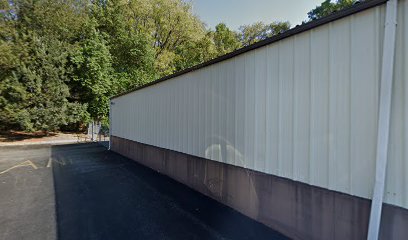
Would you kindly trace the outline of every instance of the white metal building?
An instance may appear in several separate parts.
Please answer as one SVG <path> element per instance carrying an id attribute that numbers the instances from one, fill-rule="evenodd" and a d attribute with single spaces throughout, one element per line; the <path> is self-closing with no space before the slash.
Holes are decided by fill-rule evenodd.
<path id="1" fill-rule="evenodd" d="M 345 237 L 356 239 L 366 238 L 370 207 L 376 176 L 377 138 L 379 126 L 384 45 L 386 20 L 386 1 L 371 0 L 320 20 L 297 27 L 283 34 L 198 66 L 165 78 L 131 92 L 112 98 L 111 119 L 112 149 L 156 169 L 155 165 L 149 164 L 149 159 L 142 159 L 131 148 L 142 150 L 130 143 L 145 145 L 238 167 L 246 172 L 253 171 L 280 178 L 297 187 L 297 191 L 310 191 L 301 195 L 295 192 L 295 198 L 309 196 L 308 205 L 301 208 L 334 208 L 321 197 L 313 197 L 313 189 L 336 195 L 330 201 L 338 201 L 339 197 L 348 196 L 343 210 L 355 207 L 353 201 L 362 201 L 362 213 L 355 209 L 350 219 L 335 214 L 326 218 L 335 225 L 340 221 L 348 221 L 363 228 L 345 233 L 336 233 L 336 227 L 326 233 L 324 229 L 311 229 L 309 234 L 294 220 L 284 220 L 285 216 L 268 219 L 260 217 L 260 211 L 269 211 L 261 208 L 254 212 L 245 208 L 255 208 L 263 195 L 258 188 L 247 191 L 256 191 L 257 199 L 250 199 L 247 205 L 238 206 L 234 201 L 205 192 L 191 184 L 192 187 L 294 238 L 303 239 L 338 239 Z M 387 169 L 385 183 L 383 218 L 380 233 L 381 239 L 398 239 L 408 233 L 408 118 L 408 0 L 399 0 L 398 5 L 393 72 L 393 82 Z M 321 210 L 315 209 L 308 213 L 291 213 L 296 218 L 315 217 L 312 213 Z M 297 206 L 302 199 L 281 199 L 282 202 L 291 201 Z M 274 192 L 269 198 L 281 198 L 282 192 Z M 120 148 L 125 139 L 129 149 Z M 298 186 L 307 186 L 308 190 L 299 190 Z M 190 186 L 189 180 L 179 180 Z M 349 227 L 343 227 L 341 231 L 348 231 Z M 163 174 L 173 175 L 162 169 Z M 164 159 L 167 165 L 172 160 Z M 392 219 L 392 223 L 383 221 Z"/>

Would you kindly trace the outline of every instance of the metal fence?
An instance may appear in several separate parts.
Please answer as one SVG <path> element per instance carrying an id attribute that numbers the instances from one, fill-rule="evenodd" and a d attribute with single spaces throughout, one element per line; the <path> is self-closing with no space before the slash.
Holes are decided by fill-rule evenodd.
<path id="1" fill-rule="evenodd" d="M 94 121 L 90 123 L 89 122 L 87 134 L 89 140 L 93 142 L 98 142 L 103 144 L 104 146 L 109 140 L 109 128 L 102 125 L 101 122 L 97 121 Z"/>

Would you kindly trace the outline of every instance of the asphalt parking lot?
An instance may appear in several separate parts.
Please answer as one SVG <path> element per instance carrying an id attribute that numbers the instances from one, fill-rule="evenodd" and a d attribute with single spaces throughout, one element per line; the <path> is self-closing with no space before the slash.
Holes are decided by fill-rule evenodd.
<path id="1" fill-rule="evenodd" d="M 273 230 L 246 217 L 233 210 L 133 161 L 114 153 L 95 143 L 90 144 L 50 145 L 0 147 L 0 240 L 27 239 L 76 239 L 234 239 L 287 239 Z"/>

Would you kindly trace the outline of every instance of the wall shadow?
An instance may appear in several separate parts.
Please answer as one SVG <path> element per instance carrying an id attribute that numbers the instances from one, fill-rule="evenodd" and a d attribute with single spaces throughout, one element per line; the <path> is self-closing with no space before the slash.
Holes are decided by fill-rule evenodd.
<path id="1" fill-rule="evenodd" d="M 54 179 L 58 236 L 59 240 L 75 239 L 219 239 L 287 239 L 282 235 L 226 206 L 219 203 L 171 179 L 118 154 L 108 151 L 103 147 L 94 143 L 52 146 L 51 154 Z"/>

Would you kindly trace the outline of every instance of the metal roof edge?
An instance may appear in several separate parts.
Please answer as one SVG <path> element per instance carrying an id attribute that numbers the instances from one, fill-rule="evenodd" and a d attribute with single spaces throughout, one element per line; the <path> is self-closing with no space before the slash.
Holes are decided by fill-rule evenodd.
<path id="1" fill-rule="evenodd" d="M 174 73 L 130 90 L 119 94 L 110 98 L 111 100 L 119 97 L 162 82 L 193 71 L 215 64 L 232 58 L 245 53 L 265 46 L 284 39 L 320 26 L 360 12 L 383 4 L 389 0 L 368 0 L 363 2 L 357 3 L 353 6 L 331 14 L 325 17 L 297 26 L 282 33 L 250 45 L 236 50 L 234 51 L 202 63 Z"/>

